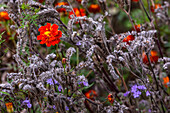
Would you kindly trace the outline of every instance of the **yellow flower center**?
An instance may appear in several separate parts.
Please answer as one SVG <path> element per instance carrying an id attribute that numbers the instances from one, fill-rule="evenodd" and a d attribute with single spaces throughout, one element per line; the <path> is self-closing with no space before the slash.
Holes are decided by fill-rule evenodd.
<path id="1" fill-rule="evenodd" d="M 44 34 L 49 37 L 51 33 L 50 31 L 46 31 Z"/>

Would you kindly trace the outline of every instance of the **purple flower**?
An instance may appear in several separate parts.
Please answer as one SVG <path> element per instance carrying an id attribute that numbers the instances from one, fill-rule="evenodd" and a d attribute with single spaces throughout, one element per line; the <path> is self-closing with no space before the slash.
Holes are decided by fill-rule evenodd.
<path id="1" fill-rule="evenodd" d="M 87 83 L 89 82 L 84 82 L 83 80 L 83 85 L 86 86 L 90 85 Z"/>
<path id="2" fill-rule="evenodd" d="M 147 89 L 146 88 L 144 85 L 140 85 L 139 84 L 138 89 L 143 90 Z"/>
<path id="3" fill-rule="evenodd" d="M 56 109 L 55 105 L 53 105 L 53 109 Z"/>
<path id="4" fill-rule="evenodd" d="M 150 95 L 149 91 L 146 91 L 146 96 L 150 96 Z"/>
<path id="5" fill-rule="evenodd" d="M 68 109 L 70 108 L 66 106 L 66 111 L 70 110 Z"/>
<path id="6" fill-rule="evenodd" d="M 78 46 L 82 45 L 81 44 L 81 42 L 79 41 L 75 44 Z"/>
<path id="7" fill-rule="evenodd" d="M 140 96 L 141 94 L 141 92 L 139 91 L 135 91 L 137 92 L 133 92 L 134 99 L 135 98 L 136 98 Z"/>
<path id="8" fill-rule="evenodd" d="M 58 87 L 59 92 L 60 91 L 62 90 L 62 86 L 60 84 Z"/>
<path id="9" fill-rule="evenodd" d="M 28 99 L 26 98 L 27 99 L 22 102 L 23 105 L 27 105 L 28 108 L 31 108 L 32 105 L 30 104 L 30 100 L 26 100 Z"/>
<path id="10" fill-rule="evenodd" d="M 54 84 L 52 78 L 48 78 L 50 79 L 47 79 L 46 83 L 47 81 L 47 84 L 54 85 L 55 82 L 55 84 L 59 84 L 54 78 Z"/>
<path id="11" fill-rule="evenodd" d="M 148 111 L 150 113 L 152 112 L 150 108 Z"/>
<path id="12" fill-rule="evenodd" d="M 131 88 L 131 92 L 133 92 L 133 93 L 137 91 L 138 86 L 137 85 L 133 85 Z"/>
<path id="13" fill-rule="evenodd" d="M 124 96 L 127 97 L 129 95 L 130 91 L 126 91 L 128 92 L 124 93 Z"/>

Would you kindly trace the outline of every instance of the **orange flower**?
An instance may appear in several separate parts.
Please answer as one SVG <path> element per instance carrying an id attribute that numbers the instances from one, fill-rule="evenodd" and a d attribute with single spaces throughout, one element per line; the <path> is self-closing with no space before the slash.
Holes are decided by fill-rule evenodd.
<path id="1" fill-rule="evenodd" d="M 5 103 L 7 110 L 8 113 L 12 113 L 14 110 L 12 102 L 7 102 L 9 103 Z"/>
<path id="2" fill-rule="evenodd" d="M 169 81 L 169 77 L 167 76 L 168 77 L 164 77 L 163 80 L 164 81 L 163 83 L 167 89 L 168 86 L 167 84 Z"/>
<path id="3" fill-rule="evenodd" d="M 81 3 L 82 0 L 75 0 L 79 3 Z"/>
<path id="4" fill-rule="evenodd" d="M 54 6 L 59 6 L 64 5 L 68 6 L 70 5 L 66 2 L 60 2 L 58 3 Z M 56 10 L 61 13 L 62 12 L 66 13 L 66 9 L 64 8 L 60 8 Z"/>
<path id="5" fill-rule="evenodd" d="M 150 59 L 151 63 L 156 63 L 157 62 L 159 57 L 158 58 L 158 53 L 157 52 L 152 50 L 150 53 L 151 54 Z M 145 52 L 144 51 L 142 56 L 143 60 L 143 63 L 148 64 L 149 64 L 149 62 L 147 58 L 147 56 Z"/>
<path id="6" fill-rule="evenodd" d="M 91 4 L 89 8 L 88 7 L 89 12 L 94 13 L 96 13 L 100 11 L 100 6 L 97 4 Z"/>
<path id="7" fill-rule="evenodd" d="M 69 14 L 69 18 L 71 19 L 71 15 L 73 15 L 73 17 L 75 12 L 76 17 L 79 17 L 87 15 L 85 13 L 85 9 L 83 9 L 73 8 L 74 12 L 74 14 L 72 10 Z"/>
<path id="8" fill-rule="evenodd" d="M 9 20 L 10 19 L 7 12 L 6 11 L 2 11 L 1 13 L 0 11 L 0 20 Z"/>
<path id="9" fill-rule="evenodd" d="M 138 2 L 140 0 L 131 0 L 134 2 Z"/>
<path id="10" fill-rule="evenodd" d="M 60 41 L 60 37 L 62 36 L 62 32 L 59 30 L 58 29 L 58 25 L 54 24 L 53 23 L 52 27 L 50 23 L 46 23 L 48 24 L 44 26 L 41 26 L 38 30 L 40 33 L 41 34 L 37 36 L 37 40 L 43 40 L 39 43 L 42 44 L 46 44 L 48 48 L 49 47 L 52 45 L 54 46 L 54 45 L 59 43 Z"/>
<path id="11" fill-rule="evenodd" d="M 114 101 L 113 95 L 111 94 L 109 94 L 107 100 L 108 98 L 108 100 L 112 105 Z"/>
<path id="12" fill-rule="evenodd" d="M 130 44 L 129 40 L 130 41 L 132 41 L 136 38 L 132 35 L 128 35 L 127 37 L 123 39 L 123 42 L 126 42 L 129 46 Z"/>
<path id="13" fill-rule="evenodd" d="M 151 12 L 153 12 L 154 14 L 155 10 L 155 9 L 160 8 L 161 8 L 161 4 L 155 4 L 155 8 L 154 6 L 149 7 L 151 8 Z"/>
<path id="14" fill-rule="evenodd" d="M 85 96 L 90 99 L 93 100 L 94 100 L 94 97 L 97 96 L 97 95 L 96 91 L 92 90 L 89 90 L 89 91 L 85 93 Z"/>
<path id="15" fill-rule="evenodd" d="M 140 32 L 141 30 L 140 29 L 141 25 L 139 23 L 138 25 L 134 25 L 135 29 L 135 31 Z M 134 30 L 134 29 L 133 28 L 133 30 Z"/>

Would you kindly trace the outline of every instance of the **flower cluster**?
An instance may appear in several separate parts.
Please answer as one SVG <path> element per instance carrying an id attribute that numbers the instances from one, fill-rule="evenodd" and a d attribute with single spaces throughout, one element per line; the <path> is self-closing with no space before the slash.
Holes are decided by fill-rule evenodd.
<path id="1" fill-rule="evenodd" d="M 142 94 L 141 90 L 142 91 L 146 90 L 146 87 L 143 85 L 133 85 L 131 88 L 131 90 L 126 92 L 125 94 L 124 92 L 124 95 L 125 97 L 129 95 L 131 93 L 135 99 L 136 98 L 138 97 Z M 149 91 L 146 91 L 146 96 L 150 96 L 150 95 Z"/>

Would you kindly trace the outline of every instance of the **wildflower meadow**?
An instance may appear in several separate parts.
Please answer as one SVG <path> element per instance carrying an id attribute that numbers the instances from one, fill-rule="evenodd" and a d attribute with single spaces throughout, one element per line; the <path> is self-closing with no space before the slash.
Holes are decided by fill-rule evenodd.
<path id="1" fill-rule="evenodd" d="M 170 22 L 170 5 L 168 0 L 0 0 L 0 113 L 170 113 Z"/>

